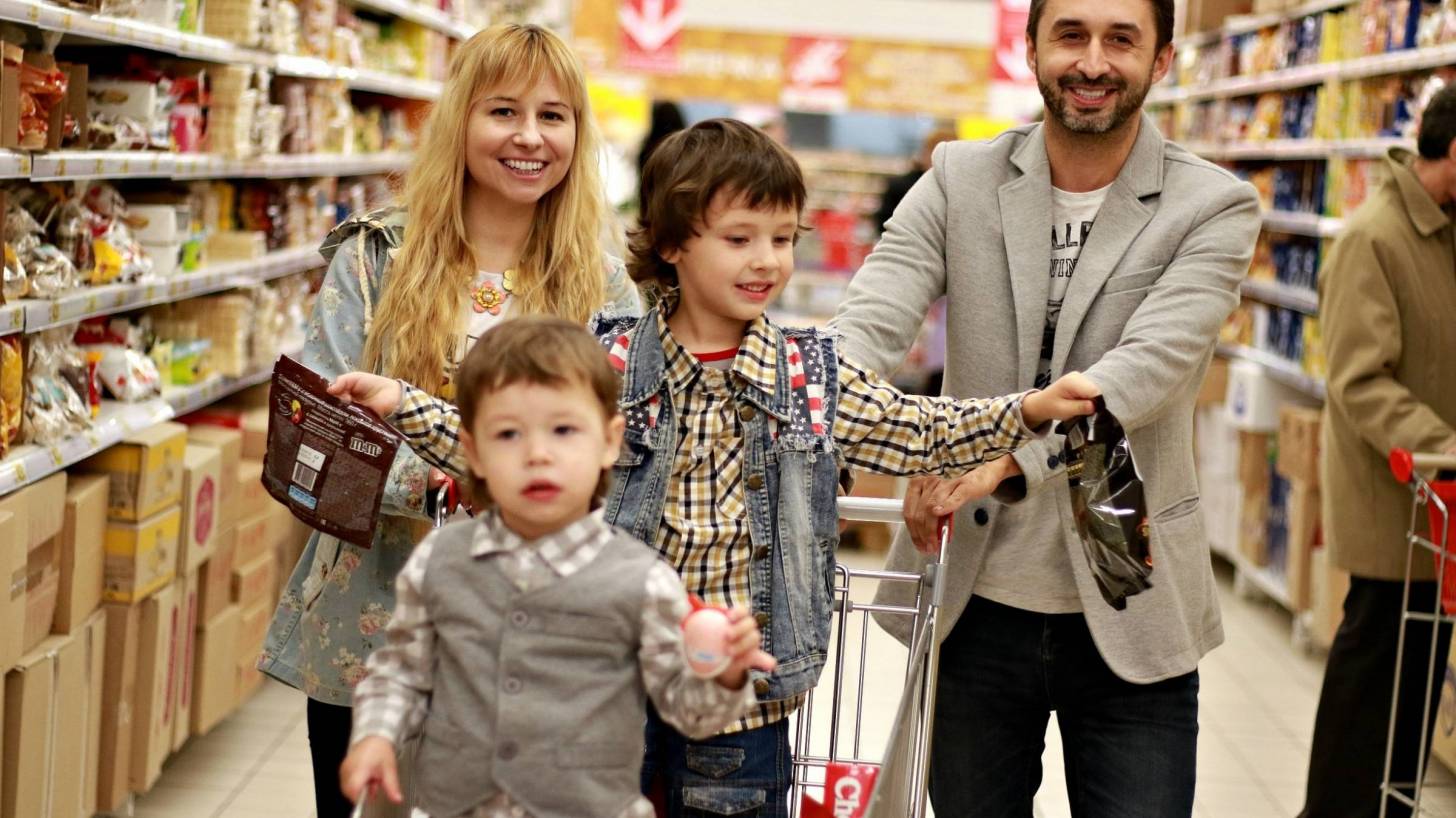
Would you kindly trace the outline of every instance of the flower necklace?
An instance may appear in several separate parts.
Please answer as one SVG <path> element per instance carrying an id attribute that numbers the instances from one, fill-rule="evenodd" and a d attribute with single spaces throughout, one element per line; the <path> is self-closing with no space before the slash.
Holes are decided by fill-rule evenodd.
<path id="1" fill-rule="evenodd" d="M 477 313 L 488 313 L 494 316 L 499 315 L 507 299 L 514 294 L 514 269 L 507 269 L 502 274 L 502 279 L 499 287 L 487 279 L 482 281 L 471 293 L 472 309 Z"/>

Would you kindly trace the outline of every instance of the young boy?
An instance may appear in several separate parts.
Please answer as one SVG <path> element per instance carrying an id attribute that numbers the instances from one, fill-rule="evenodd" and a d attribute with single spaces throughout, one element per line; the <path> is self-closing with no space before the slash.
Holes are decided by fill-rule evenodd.
<path id="1" fill-rule="evenodd" d="M 760 633 L 747 608 L 731 611 L 731 663 L 714 681 L 695 678 L 685 668 L 680 623 L 691 607 L 678 575 L 641 542 L 613 528 L 595 511 L 619 452 L 624 423 L 617 409 L 618 380 L 591 334 L 564 320 L 531 316 L 488 330 L 464 360 L 458 375 L 460 443 L 473 478 L 479 517 L 437 529 L 417 546 L 397 578 L 397 607 L 387 629 L 388 644 L 369 657 L 369 676 L 356 687 L 352 747 L 340 773 L 344 793 L 353 801 L 377 785 L 398 804 L 395 745 L 402 736 L 424 727 L 415 772 L 417 803 L 434 818 L 521 816 L 540 818 L 651 818 L 654 810 L 639 792 L 644 693 L 679 730 L 705 737 L 731 724 L 756 702 L 746 669 L 772 669 L 774 660 L 759 649 Z"/>
<path id="2" fill-rule="evenodd" d="M 649 711 L 642 785 L 665 800 L 666 813 L 786 815 L 792 771 L 786 718 L 814 685 L 825 662 L 830 623 L 839 475 L 845 467 L 890 474 L 956 474 L 1019 446 L 1050 421 L 1089 413 L 1098 390 L 1079 373 L 1066 375 L 1044 391 L 977 401 L 907 395 L 838 354 L 833 336 L 818 331 L 780 329 L 763 312 L 789 279 L 806 194 L 800 169 L 792 156 L 762 132 L 735 120 L 709 120 L 669 137 L 652 154 L 641 177 L 641 227 L 631 235 L 629 275 L 657 292 L 657 304 L 643 318 L 599 321 L 596 331 L 625 380 L 619 402 L 627 418 L 625 443 L 605 505 L 606 519 L 654 545 L 692 591 L 715 605 L 749 605 L 779 666 L 774 674 L 753 674 L 760 707 L 721 736 L 694 743 Z M 333 388 L 388 415 L 424 458 L 448 470 L 460 471 L 454 410 L 410 386 L 375 376 L 350 373 Z"/>

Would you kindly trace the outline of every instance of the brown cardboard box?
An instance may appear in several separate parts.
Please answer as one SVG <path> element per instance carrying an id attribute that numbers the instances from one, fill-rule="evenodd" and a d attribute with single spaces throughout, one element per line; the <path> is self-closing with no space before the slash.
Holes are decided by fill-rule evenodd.
<path id="1" fill-rule="evenodd" d="M 1252 13 L 1253 8 L 1252 0 L 1187 0 L 1186 8 L 1180 35 L 1194 34 L 1218 29 L 1227 17 Z"/>
<path id="2" fill-rule="evenodd" d="M 177 570 L 179 575 L 195 571 L 213 553 L 218 516 L 221 455 L 216 448 L 188 445 L 184 452 L 184 474 L 182 496 L 182 517 L 179 538 Z"/>
<path id="3" fill-rule="evenodd" d="M 13 623 L 24 623 L 26 604 L 28 515 L 0 509 L 0 622 L 9 623 L 7 627 L 0 627 L 0 668 L 8 668 L 16 664 L 23 653 L 24 629 Z"/>
<path id="4" fill-rule="evenodd" d="M 101 812 L 114 812 L 123 807 L 130 793 L 130 775 L 132 760 L 133 733 L 137 727 L 135 713 L 139 645 L 141 629 L 141 605 L 105 603 L 106 631 L 102 718 L 98 769 L 99 775 L 96 809 Z"/>
<path id="5" fill-rule="evenodd" d="M 1440 703 L 1432 738 L 1432 753 L 1451 770 L 1456 770 L 1456 661 L 1456 649 L 1452 649 L 1450 658 L 1446 661 L 1441 686 Z"/>
<path id="6" fill-rule="evenodd" d="M 1283 476 L 1291 480 L 1301 481 L 1315 487 L 1319 486 L 1319 464 L 1321 421 L 1322 410 L 1292 405 L 1281 407 L 1276 470 Z"/>
<path id="7" fill-rule="evenodd" d="M 100 604 L 104 583 L 104 548 L 109 481 L 106 475 L 78 474 L 69 479 L 66 496 L 62 531 L 60 539 L 60 587 L 53 628 L 56 633 L 69 634 L 83 626 Z"/>
<path id="8" fill-rule="evenodd" d="M 47 768 L 52 756 L 52 737 L 51 722 L 54 704 L 55 658 L 47 652 L 33 652 L 23 657 L 18 665 L 5 674 L 5 710 L 3 742 L 3 772 L 0 776 L 0 818 L 31 818 L 44 815 L 47 790 Z"/>
<path id="9" fill-rule="evenodd" d="M 240 422 L 240 430 L 242 434 L 242 457 L 249 460 L 262 461 L 266 453 L 269 408 L 265 405 L 248 409 L 242 414 Z"/>
<path id="10" fill-rule="evenodd" d="M 20 122 L 19 65 L 23 60 L 23 50 L 21 46 L 11 43 L 0 43 L 0 51 L 3 51 L 3 67 L 0 67 L 0 148 L 20 148 Z"/>
<path id="11" fill-rule="evenodd" d="M 195 425 L 188 428 L 188 445 L 207 446 L 218 451 L 220 458 L 218 485 L 217 525 L 220 530 L 234 526 L 240 517 L 239 503 L 241 486 L 238 481 L 239 466 L 241 458 L 242 434 L 237 430 L 208 425 Z"/>
<path id="12" fill-rule="evenodd" d="M 236 602 L 247 611 L 261 605 L 274 603 L 274 594 L 277 584 L 278 567 L 275 554 L 269 553 L 259 556 L 249 563 L 234 567 L 232 578 L 232 601 Z"/>
<path id="13" fill-rule="evenodd" d="M 215 616 L 207 620 L 199 632 L 196 651 L 194 693 L 191 715 L 192 732 L 197 735 L 205 735 L 233 710 L 237 702 L 237 651 L 241 622 L 241 608 L 231 603 Z"/>
<path id="14" fill-rule="evenodd" d="M 1270 435 L 1264 433 L 1240 432 L 1239 476 L 1241 492 L 1238 551 L 1255 566 L 1268 565 L 1267 540 L 1267 528 L 1270 486 L 1269 457 Z"/>
<path id="15" fill-rule="evenodd" d="M 104 600 L 114 602 L 138 601 L 170 582 L 176 574 L 176 551 L 181 522 L 180 507 L 173 506 L 139 523 L 111 521 L 107 525 Z"/>
<path id="16" fill-rule="evenodd" d="M 1210 363 L 1196 400 L 1196 406 L 1223 404 L 1226 396 L 1229 372 L 1228 362 L 1225 358 L 1215 357 Z"/>
<path id="17" fill-rule="evenodd" d="M 236 657 L 240 665 L 254 666 L 264 643 L 275 606 L 273 602 L 266 600 L 241 609 L 241 627 Z"/>
<path id="18" fill-rule="evenodd" d="M 231 590 L 235 551 L 236 529 L 229 529 L 220 535 L 212 557 L 203 565 L 199 578 L 199 622 L 211 622 L 231 601 Z"/>
<path id="19" fill-rule="evenodd" d="M 135 717 L 132 734 L 131 787 L 137 793 L 148 792 L 160 776 L 162 765 L 172 750 L 175 689 L 174 667 L 181 622 L 178 590 L 175 584 L 168 584 L 141 603 L 140 638 L 138 652 Z"/>
<path id="20" fill-rule="evenodd" d="M 55 656 L 54 696 L 55 706 L 52 737 L 53 757 L 50 767 L 48 794 L 49 814 L 52 818 L 91 818 L 92 813 L 85 810 L 85 788 L 88 777 L 84 762 L 89 743 L 88 726 L 92 719 L 92 698 L 89 685 L 91 652 L 88 631 L 79 627 L 75 634 L 50 637 L 39 648 Z"/>
<path id="21" fill-rule="evenodd" d="M 1307 610 L 1311 604 L 1311 554 L 1320 543 L 1320 494 L 1317 488 L 1299 481 L 1291 481 L 1287 502 L 1287 529 L 1286 580 L 1291 604 L 1295 612 Z"/>
<path id="22" fill-rule="evenodd" d="M 83 767 L 85 772 L 80 817 L 93 816 L 98 810 L 97 797 L 101 774 L 101 738 L 103 721 L 106 650 L 107 636 L 107 613 L 103 608 L 93 614 L 84 630 L 78 632 L 77 638 L 86 637 L 88 672 L 87 678 L 89 705 L 86 731 L 87 741 Z"/>
<path id="23" fill-rule="evenodd" d="M 177 423 L 163 422 L 132 433 L 115 445 L 84 461 L 77 467 L 79 471 L 102 472 L 112 475 L 108 515 L 115 520 L 137 521 L 149 518 L 168 507 L 179 503 L 181 498 L 183 459 L 186 442 L 186 427 Z"/>
<path id="24" fill-rule="evenodd" d="M 172 750 L 179 750 L 191 735 L 191 712 L 194 697 L 196 636 L 199 623 L 199 574 L 195 572 L 179 582 L 179 625 L 177 635 L 178 644 L 174 657 L 173 675 L 176 682 L 173 725 Z"/>
<path id="25" fill-rule="evenodd" d="M 236 668 L 238 698 L 236 703 L 239 707 L 247 702 L 262 686 L 264 679 L 263 674 L 252 663 L 242 662 Z"/>
<path id="26" fill-rule="evenodd" d="M 266 509 L 263 513 L 243 518 L 237 529 L 234 560 L 235 566 L 250 563 L 265 554 L 273 554 L 272 544 L 269 538 L 269 513 Z"/>
<path id="27" fill-rule="evenodd" d="M 262 514 L 275 502 L 268 493 L 262 482 L 263 466 L 262 461 L 245 459 L 238 465 L 238 484 L 240 501 L 238 511 L 240 526 L 242 520 Z"/>
<path id="28" fill-rule="evenodd" d="M 24 628 L 23 650 L 27 652 L 33 649 L 50 634 L 56 611 L 60 582 L 57 536 L 46 541 L 30 551 L 27 556 L 26 605 Z"/>
<path id="29" fill-rule="evenodd" d="M 8 511 L 27 518 L 28 536 L 26 543 L 26 551 L 32 550 L 60 534 L 63 527 L 67 480 L 66 472 L 59 472 L 0 498 L 0 512 Z"/>

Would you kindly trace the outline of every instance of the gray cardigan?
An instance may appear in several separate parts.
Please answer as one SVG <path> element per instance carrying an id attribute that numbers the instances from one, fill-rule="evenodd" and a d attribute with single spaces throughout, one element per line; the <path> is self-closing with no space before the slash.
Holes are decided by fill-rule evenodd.
<path id="1" fill-rule="evenodd" d="M 1193 461 L 1192 410 L 1219 328 L 1238 302 L 1239 285 L 1247 272 L 1261 221 L 1253 188 L 1165 139 L 1145 116 L 1135 146 L 1108 193 L 1063 303 L 1054 343 L 1052 375 L 1081 369 L 1103 390 L 1108 407 L 1127 430 L 1147 495 L 1152 527 L 1155 587 L 1129 599 L 1127 611 L 1116 612 L 1101 599 L 1075 533 L 1064 470 L 1055 459 L 1063 443 L 1058 435 L 1031 443 L 1015 455 L 1027 485 L 1026 497 L 971 502 L 958 513 L 940 638 L 946 634 L 971 597 L 988 544 L 1015 549 L 1023 520 L 1042 515 L 1060 515 L 1077 588 L 1094 640 L 1114 673 L 1132 682 L 1147 683 L 1188 673 L 1223 637 Z M 846 355 L 884 374 L 898 368 L 936 298 L 947 296 L 946 394 L 980 398 L 1032 388 L 1047 307 L 1051 198 L 1050 174 L 1041 125 L 1028 125 L 983 142 L 951 142 L 936 149 L 932 166 L 901 203 L 880 242 L 854 279 L 833 323 L 843 336 Z M 889 568 L 916 571 L 925 563 L 902 532 L 891 549 Z"/>

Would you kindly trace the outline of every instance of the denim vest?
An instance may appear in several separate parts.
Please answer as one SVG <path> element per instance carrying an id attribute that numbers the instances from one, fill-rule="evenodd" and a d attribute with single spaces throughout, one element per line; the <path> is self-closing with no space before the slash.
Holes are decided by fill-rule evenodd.
<path id="1" fill-rule="evenodd" d="M 737 402 L 745 430 L 743 474 L 753 552 L 750 570 L 751 606 L 764 633 L 764 648 L 778 659 L 773 674 L 751 671 L 760 700 L 782 700 L 813 689 L 825 662 L 831 621 L 832 590 L 838 534 L 836 500 L 841 458 L 831 434 L 838 396 L 837 359 L 833 338 L 811 330 L 773 328 L 777 347 L 775 389 L 772 394 L 737 380 Z M 598 319 L 592 329 L 609 350 L 615 350 L 624 379 L 619 404 L 629 423 L 605 504 L 606 520 L 648 543 L 657 542 L 678 442 L 670 384 L 665 369 L 665 355 L 658 334 L 658 309 L 639 318 Z M 813 416 L 828 419 L 816 425 L 804 409 L 812 398 L 820 404 Z M 791 365 L 789 350 L 795 344 L 808 365 Z M 820 375 L 806 383 L 804 370 Z M 646 414 L 652 422 L 629 422 Z"/>

